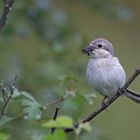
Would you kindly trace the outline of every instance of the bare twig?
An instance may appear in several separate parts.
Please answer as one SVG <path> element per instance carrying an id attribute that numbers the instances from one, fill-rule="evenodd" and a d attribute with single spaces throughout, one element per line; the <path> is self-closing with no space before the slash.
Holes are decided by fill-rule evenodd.
<path id="1" fill-rule="evenodd" d="M 51 101 L 48 103 L 47 104 L 45 109 L 46 109 L 50 106 L 60 103 L 66 100 L 71 97 L 71 95 L 67 94 L 63 96 L 62 96 L 59 98 L 55 100 Z"/>
<path id="2" fill-rule="evenodd" d="M 4 6 L 0 20 L 0 32 L 2 29 L 6 24 L 7 18 L 10 11 L 13 3 L 15 1 L 13 0 L 3 0 L 3 6 L 4 4 L 3 8 Z"/>
<path id="3" fill-rule="evenodd" d="M 4 87 L 4 83 L 2 81 L 1 89 L 2 87 L 2 92 L 4 104 L 1 111 L 0 115 L 0 119 L 2 119 L 2 118 L 6 113 L 7 108 L 10 101 L 11 101 L 12 97 L 15 87 L 15 82 L 17 78 L 16 76 L 10 87 L 8 88 L 9 87 Z M 8 89 L 10 93 L 9 92 L 9 96 L 8 94 L 6 98 L 4 94 L 7 94 L 8 90 L 7 92 Z M 9 88 L 10 88 L 10 89 L 9 90 Z"/>
<path id="4" fill-rule="evenodd" d="M 6 112 L 6 110 L 10 101 L 12 97 L 12 94 L 10 95 L 9 96 L 4 103 L 0 116 L 0 118 L 1 120 L 3 116 L 4 116 Z"/>
<path id="5" fill-rule="evenodd" d="M 92 120 L 103 111 L 117 99 L 119 98 L 117 97 L 121 97 L 119 96 L 125 92 L 125 91 L 135 79 L 140 73 L 140 69 L 137 69 L 134 73 L 128 80 L 122 88 L 118 91 L 117 92 L 115 96 L 114 96 L 106 102 L 106 105 L 104 106 L 99 107 L 96 111 L 93 112 L 88 116 L 80 122 L 77 123 L 73 125 L 73 128 L 65 128 L 64 130 L 66 133 L 69 132 L 75 131 L 73 130 L 79 126 L 79 124 L 88 122 Z"/>
<path id="6" fill-rule="evenodd" d="M 54 114 L 53 120 L 57 120 L 56 119 L 58 115 L 59 108 L 57 107 Z M 53 134 L 55 130 L 55 128 L 52 128 L 51 130 L 51 134 Z"/>

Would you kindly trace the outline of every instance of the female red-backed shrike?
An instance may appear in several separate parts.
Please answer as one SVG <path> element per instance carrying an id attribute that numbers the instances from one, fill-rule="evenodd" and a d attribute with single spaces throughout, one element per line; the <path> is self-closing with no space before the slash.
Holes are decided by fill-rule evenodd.
<path id="1" fill-rule="evenodd" d="M 124 86 L 126 78 L 126 75 L 124 70 L 117 57 L 114 56 L 114 50 L 112 44 L 112 43 L 105 39 L 101 38 L 97 38 L 90 42 L 90 43 L 87 47 L 83 49 L 83 53 L 84 53 L 90 56 L 90 58 L 89 62 L 87 66 L 87 70 L 86 74 L 87 76 L 87 80 L 90 86 L 106 98 L 110 98 L 114 96 L 117 92 L 117 90 L 122 88 Z M 133 92 L 127 89 L 124 95 L 136 102 L 139 103 L 140 103 L 140 95 Z"/>

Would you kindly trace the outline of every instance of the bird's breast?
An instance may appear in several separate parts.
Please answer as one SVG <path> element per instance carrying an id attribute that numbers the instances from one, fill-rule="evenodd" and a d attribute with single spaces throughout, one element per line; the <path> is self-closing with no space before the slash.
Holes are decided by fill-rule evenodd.
<path id="1" fill-rule="evenodd" d="M 118 60 L 119 59 L 114 59 L 108 58 L 110 59 L 105 58 L 107 59 L 101 59 L 95 60 L 91 59 L 88 64 L 87 69 L 87 78 L 88 82 L 91 86 L 93 88 L 98 92 L 105 96 L 109 96 L 108 97 L 112 96 L 116 93 L 117 89 L 122 87 L 124 85 L 125 81 L 125 73 L 123 69 Z"/>

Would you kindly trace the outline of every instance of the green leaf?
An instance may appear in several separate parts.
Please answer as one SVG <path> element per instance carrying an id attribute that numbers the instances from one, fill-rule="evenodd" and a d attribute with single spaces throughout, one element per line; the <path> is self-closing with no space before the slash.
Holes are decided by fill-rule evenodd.
<path id="1" fill-rule="evenodd" d="M 50 134 L 43 139 L 44 140 L 67 140 L 66 134 L 65 134 L 63 130 L 56 130 L 53 135 L 51 134 Z"/>
<path id="2" fill-rule="evenodd" d="M 71 127 L 73 126 L 73 122 L 72 118 L 71 118 L 67 116 L 61 116 L 59 117 L 55 120 L 51 120 L 47 122 L 42 124 L 42 126 L 51 128 L 56 127 L 58 128 Z"/>
<path id="3" fill-rule="evenodd" d="M 41 118 L 41 111 L 42 105 L 38 103 L 34 97 L 30 94 L 26 92 L 21 92 L 21 94 L 26 98 L 22 100 L 22 104 L 24 107 L 23 112 L 25 115 L 25 117 L 24 118 L 28 120 L 37 120 Z"/>
<path id="4" fill-rule="evenodd" d="M 7 140 L 9 138 L 9 134 L 4 133 L 0 132 L 0 140 Z"/>
<path id="5" fill-rule="evenodd" d="M 76 134 L 81 134 L 79 133 L 83 130 L 90 132 L 91 132 L 91 127 L 89 123 L 87 122 L 88 123 L 83 123 L 79 124 L 78 128 L 76 129 L 75 130 Z"/>
<path id="6" fill-rule="evenodd" d="M 67 75 L 60 75 L 56 77 L 58 78 L 57 79 L 61 81 L 64 81 L 66 79 Z"/>
<path id="7" fill-rule="evenodd" d="M 36 101 L 34 97 L 30 94 L 24 91 L 20 92 L 21 94 L 22 95 L 28 99 L 32 101 Z"/>
<path id="8" fill-rule="evenodd" d="M 89 104 L 92 105 L 94 100 L 95 97 L 96 99 L 96 94 L 94 93 L 88 93 L 82 94 L 78 92 L 76 95 L 85 100 L 88 101 Z"/>
<path id="9" fill-rule="evenodd" d="M 13 117 L 3 116 L 0 120 L 0 126 L 1 126 L 5 125 L 11 121 L 15 120 L 16 118 L 17 117 Z"/>
<path id="10" fill-rule="evenodd" d="M 72 90 L 67 90 L 66 88 L 66 95 L 71 97 L 75 97 L 76 91 Z"/>
<path id="11" fill-rule="evenodd" d="M 27 130 L 27 134 L 30 135 L 31 140 L 41 140 L 48 134 L 48 130 L 47 129 L 37 125 L 33 125 L 30 129 L 31 130 Z"/>
<path id="12" fill-rule="evenodd" d="M 21 95 L 21 94 L 17 88 L 15 88 L 13 93 L 12 98 L 15 98 Z"/>
<path id="13" fill-rule="evenodd" d="M 23 113 L 26 114 L 25 119 L 30 120 L 37 120 L 41 118 L 41 110 L 40 109 L 41 105 L 36 102 L 35 102 L 28 100 L 24 100 L 22 105 L 26 107 L 24 108 Z"/>
<path id="14" fill-rule="evenodd" d="M 76 82 L 78 81 L 76 76 L 75 76 L 71 74 L 69 75 L 61 75 L 56 78 L 61 81 L 66 82 L 70 80 L 72 80 Z"/>

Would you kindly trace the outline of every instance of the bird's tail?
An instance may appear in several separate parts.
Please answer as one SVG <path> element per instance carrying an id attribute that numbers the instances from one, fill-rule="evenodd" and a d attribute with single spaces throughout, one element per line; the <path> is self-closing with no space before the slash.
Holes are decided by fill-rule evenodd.
<path id="1" fill-rule="evenodd" d="M 140 103 L 140 94 L 138 94 L 128 89 L 127 89 L 125 93 L 123 94 L 126 96 L 130 99 L 137 103 Z"/>

